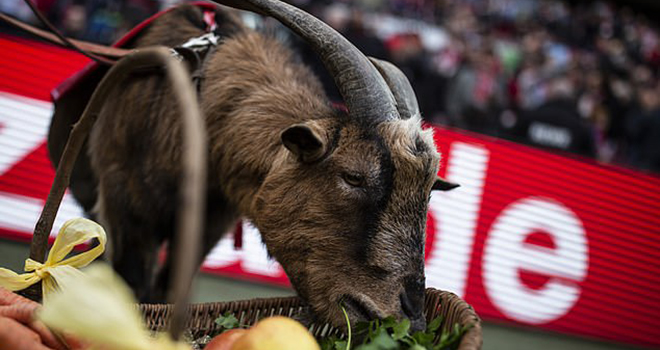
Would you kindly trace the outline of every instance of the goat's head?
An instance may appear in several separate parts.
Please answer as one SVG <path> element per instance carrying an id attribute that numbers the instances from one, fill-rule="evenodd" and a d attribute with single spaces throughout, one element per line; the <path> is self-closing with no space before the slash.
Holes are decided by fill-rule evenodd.
<path id="1" fill-rule="evenodd" d="M 433 145 L 431 131 L 421 131 L 418 118 L 385 122 L 371 126 L 353 122 L 338 125 L 331 120 L 320 120 L 290 127 L 281 135 L 290 155 L 271 171 L 256 200 L 259 220 L 258 225 L 270 253 L 282 264 L 297 291 L 309 304 L 315 313 L 339 325 L 344 323 L 338 304 L 342 301 L 353 320 L 380 318 L 390 315 L 410 318 L 416 330 L 424 327 L 422 311 L 424 286 L 424 247 L 426 210 L 431 189 L 435 183 L 439 157 Z"/>
<path id="2" fill-rule="evenodd" d="M 258 226 L 269 251 L 283 266 L 300 296 L 308 302 L 315 315 L 336 325 L 344 325 L 339 303 L 344 304 L 353 320 L 366 320 L 391 315 L 410 318 L 414 329 L 422 329 L 425 323 L 422 310 L 424 293 L 424 236 L 428 201 L 432 188 L 449 189 L 454 186 L 436 176 L 439 159 L 430 131 L 423 131 L 415 96 L 405 76 L 391 64 L 374 59 L 370 60 L 339 34 L 318 20 L 303 12 L 281 2 L 268 0 L 249 0 L 241 2 L 222 2 L 275 17 L 303 37 L 317 52 L 334 79 L 348 109 L 348 116 L 319 116 L 305 123 L 288 127 L 281 135 L 285 156 L 273 165 L 254 202 Z"/>

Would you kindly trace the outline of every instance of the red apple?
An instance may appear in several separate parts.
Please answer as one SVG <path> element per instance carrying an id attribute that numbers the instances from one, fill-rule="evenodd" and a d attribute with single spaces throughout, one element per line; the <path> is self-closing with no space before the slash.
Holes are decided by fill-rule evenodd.
<path id="1" fill-rule="evenodd" d="M 249 330 L 245 329 L 233 329 L 226 331 L 213 338 L 206 346 L 203 350 L 230 350 L 233 344 Z"/>

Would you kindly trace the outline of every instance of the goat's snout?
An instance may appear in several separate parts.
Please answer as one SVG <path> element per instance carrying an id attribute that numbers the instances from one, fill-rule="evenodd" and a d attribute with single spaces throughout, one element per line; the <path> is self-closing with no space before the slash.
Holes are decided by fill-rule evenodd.
<path id="1" fill-rule="evenodd" d="M 411 322 L 411 333 L 425 330 L 426 326 L 426 322 L 423 311 L 424 305 L 424 278 L 409 277 L 404 284 L 404 291 L 400 294 L 401 310 L 404 317 L 408 318 Z"/>
<path id="2" fill-rule="evenodd" d="M 419 300 L 415 299 L 414 301 L 409 298 L 407 293 L 403 292 L 400 296 L 402 313 L 404 317 L 409 319 L 411 323 L 411 327 L 410 329 L 411 333 L 419 331 L 424 331 L 426 328 L 426 320 L 423 313 L 423 300 Z"/>

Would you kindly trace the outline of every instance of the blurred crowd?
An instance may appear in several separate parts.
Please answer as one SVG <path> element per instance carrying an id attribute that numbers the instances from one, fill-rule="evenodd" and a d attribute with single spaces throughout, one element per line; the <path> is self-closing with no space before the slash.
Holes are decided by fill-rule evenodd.
<path id="1" fill-rule="evenodd" d="M 393 61 L 408 76 L 418 96 L 423 116 L 429 122 L 447 125 L 528 144 L 594 158 L 602 162 L 621 164 L 656 172 L 660 172 L 660 37 L 658 28 L 642 13 L 602 0 L 570 2 L 559 0 L 355 0 L 335 1 L 290 0 L 295 4 L 320 17 L 341 32 L 368 55 Z M 149 15 L 180 1 L 172 0 L 37 0 L 40 9 L 70 36 L 102 43 L 110 43 Z M 15 6 L 2 2 L 1 11 L 29 16 L 18 0 L 14 0 Z"/>
<path id="2" fill-rule="evenodd" d="M 334 0 L 317 13 L 342 32 L 367 54 L 391 60 L 407 74 L 417 93 L 425 120 L 541 147 L 579 154 L 605 162 L 627 165 L 656 172 L 660 171 L 660 38 L 658 28 L 642 14 L 604 1 L 582 1 L 572 6 L 563 0 L 364 0 L 341 3 Z M 394 33 L 379 27 L 392 24 L 388 19 L 391 15 L 411 18 L 440 27 L 444 33 L 443 43 L 425 37 L 426 27 L 413 23 L 405 24 Z"/>

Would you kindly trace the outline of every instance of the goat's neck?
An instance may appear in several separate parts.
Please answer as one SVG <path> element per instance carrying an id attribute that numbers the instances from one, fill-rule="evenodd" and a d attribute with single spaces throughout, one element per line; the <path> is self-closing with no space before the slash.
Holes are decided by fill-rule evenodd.
<path id="1" fill-rule="evenodd" d="M 201 93 L 202 108 L 208 122 L 209 133 L 211 180 L 219 183 L 222 190 L 229 200 L 238 207 L 242 214 L 249 216 L 251 201 L 271 169 L 273 162 L 281 158 L 286 151 L 282 145 L 280 135 L 283 130 L 292 125 L 313 118 L 326 116 L 332 113 L 320 83 L 307 67 L 295 62 L 290 50 L 275 40 L 253 32 L 247 32 L 228 40 L 210 57 L 205 70 L 205 77 Z"/>

